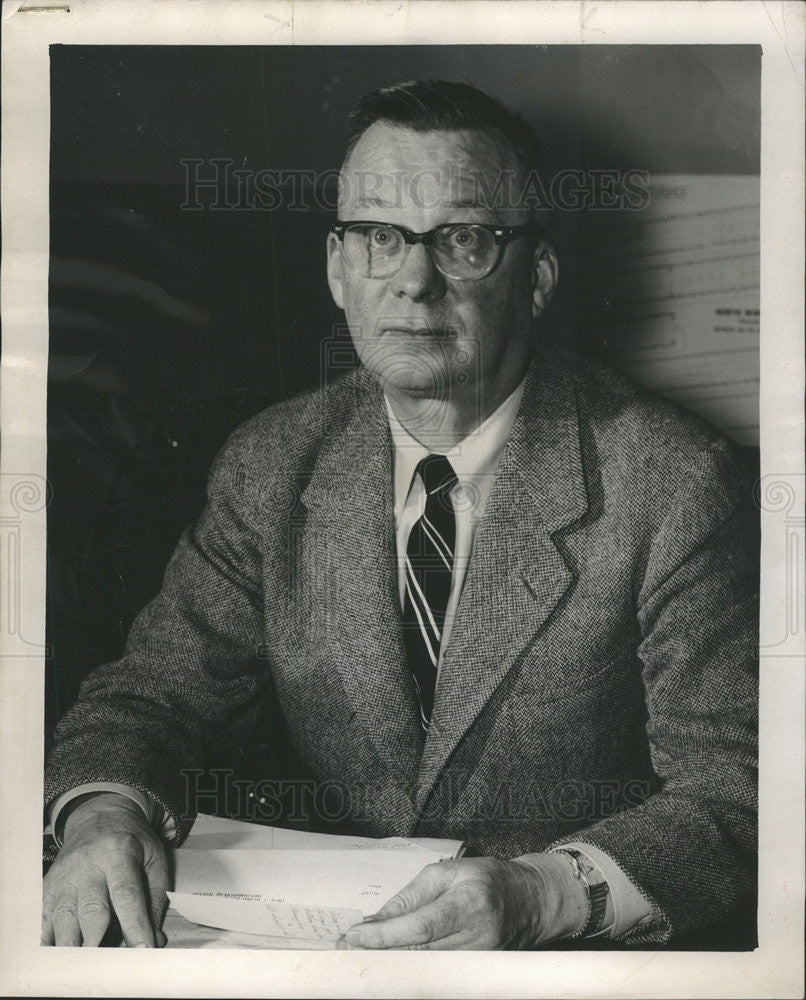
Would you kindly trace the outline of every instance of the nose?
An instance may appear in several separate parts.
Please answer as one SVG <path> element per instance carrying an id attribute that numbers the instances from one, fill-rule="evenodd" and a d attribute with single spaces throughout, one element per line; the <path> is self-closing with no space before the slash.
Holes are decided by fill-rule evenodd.
<path id="1" fill-rule="evenodd" d="M 441 297 L 445 290 L 444 278 L 435 265 L 428 248 L 423 243 L 407 246 L 407 252 L 399 271 L 390 279 L 391 291 L 398 297 L 407 297 L 416 302 L 428 299 Z"/>

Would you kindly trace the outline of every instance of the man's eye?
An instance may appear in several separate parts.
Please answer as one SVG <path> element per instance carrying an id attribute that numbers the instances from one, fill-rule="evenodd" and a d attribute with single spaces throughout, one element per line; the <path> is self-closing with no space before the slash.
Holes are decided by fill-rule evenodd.
<path id="1" fill-rule="evenodd" d="M 369 240 L 372 245 L 383 247 L 387 247 L 395 242 L 395 232 L 389 228 L 383 227 L 375 227 L 369 231 Z"/>
<path id="2" fill-rule="evenodd" d="M 476 231 L 470 228 L 461 228 L 450 231 L 447 235 L 449 243 L 455 247 L 463 250 L 472 249 L 478 242 L 478 236 Z"/>

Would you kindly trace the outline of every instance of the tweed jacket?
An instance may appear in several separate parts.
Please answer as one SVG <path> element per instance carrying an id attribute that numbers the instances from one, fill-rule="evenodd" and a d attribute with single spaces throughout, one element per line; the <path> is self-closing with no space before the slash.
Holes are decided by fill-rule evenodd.
<path id="1" fill-rule="evenodd" d="M 626 934 L 625 943 L 664 942 L 672 933 L 716 922 L 752 890 L 756 865 L 757 513 L 739 451 L 711 427 L 610 371 L 542 351 L 532 361 L 519 411 L 480 524 L 436 693 L 432 727 L 423 736 L 405 655 L 398 598 L 392 498 L 392 444 L 381 391 L 362 368 L 325 387 L 265 410 L 235 432 L 214 463 L 203 516 L 183 536 L 167 568 L 161 593 L 138 615 L 122 659 L 90 673 L 75 705 L 62 721 L 46 775 L 46 801 L 83 782 L 118 781 L 145 790 L 177 823 L 177 844 L 223 782 L 267 821 L 308 820 L 313 828 L 385 835 L 442 836 L 465 839 L 474 854 L 508 857 L 579 839 L 612 855 L 652 905 L 652 918 Z"/>

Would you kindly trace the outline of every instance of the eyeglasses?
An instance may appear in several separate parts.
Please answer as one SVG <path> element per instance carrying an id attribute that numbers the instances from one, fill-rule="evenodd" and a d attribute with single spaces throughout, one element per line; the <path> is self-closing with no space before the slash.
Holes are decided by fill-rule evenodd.
<path id="1" fill-rule="evenodd" d="M 407 255 L 409 246 L 420 243 L 429 248 L 434 264 L 443 275 L 456 280 L 478 280 L 492 272 L 499 260 L 504 246 L 513 239 L 537 233 L 540 227 L 534 225 L 522 225 L 509 227 L 471 223 L 451 223 L 440 225 L 426 232 L 416 233 L 398 225 L 371 221 L 339 222 L 330 228 L 341 242 L 343 254 L 349 265 L 365 277 L 382 279 L 392 277 L 401 267 Z"/>

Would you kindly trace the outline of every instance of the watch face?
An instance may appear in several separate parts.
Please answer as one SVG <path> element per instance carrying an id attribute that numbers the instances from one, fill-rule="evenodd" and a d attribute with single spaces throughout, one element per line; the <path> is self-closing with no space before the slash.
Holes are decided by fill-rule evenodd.
<path id="1" fill-rule="evenodd" d="M 606 880 L 598 867 L 596 866 L 587 858 L 584 855 L 580 854 L 577 859 L 579 865 L 585 876 L 588 880 L 591 886 L 603 884 L 607 886 Z"/>
<path id="2" fill-rule="evenodd" d="M 602 934 L 602 927 L 605 918 L 609 891 L 609 886 L 599 868 L 584 853 L 574 850 L 568 850 L 567 852 L 573 859 L 577 869 L 584 881 L 590 906 L 589 918 L 580 932 L 580 937 L 590 937 Z"/>

